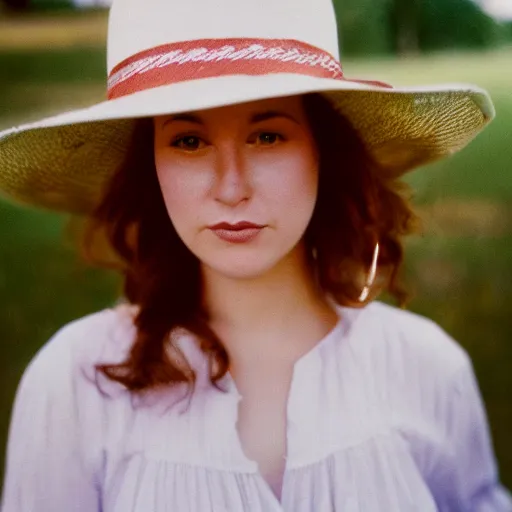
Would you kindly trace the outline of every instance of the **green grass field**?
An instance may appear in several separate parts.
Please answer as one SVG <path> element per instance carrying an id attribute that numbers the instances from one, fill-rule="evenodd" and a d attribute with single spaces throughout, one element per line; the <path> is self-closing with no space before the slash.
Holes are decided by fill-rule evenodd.
<path id="1" fill-rule="evenodd" d="M 512 82 L 511 48 L 481 54 L 434 55 L 427 58 L 350 62 L 345 64 L 346 75 L 357 77 L 375 76 L 396 84 L 474 82 L 489 89 L 496 103 L 497 119 L 470 147 L 448 160 L 413 173 L 408 179 L 416 191 L 416 201 L 425 219 L 425 233 L 409 241 L 406 272 L 414 296 L 409 309 L 428 315 L 439 323 L 467 349 L 472 357 L 488 411 L 503 480 L 512 489 L 512 354 L 512 317 L 509 304 L 512 297 L 512 97 L 509 90 Z M 116 278 L 100 271 L 84 268 L 69 244 L 62 243 L 65 219 L 54 214 L 37 212 L 0 201 L 0 365 L 0 446 L 3 447 L 13 395 L 20 375 L 34 353 L 58 327 L 72 319 L 109 305 L 116 297 Z M 3 45 L 0 38 L 0 128 L 25 120 L 103 99 L 104 52 L 93 45 L 81 48 L 71 44 L 60 44 L 58 48 L 40 50 L 28 45 Z"/>

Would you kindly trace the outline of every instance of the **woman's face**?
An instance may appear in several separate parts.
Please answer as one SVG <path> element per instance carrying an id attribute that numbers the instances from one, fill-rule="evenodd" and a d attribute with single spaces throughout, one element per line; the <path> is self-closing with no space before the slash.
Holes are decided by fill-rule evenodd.
<path id="1" fill-rule="evenodd" d="M 155 118 L 155 158 L 157 174 L 169 216 L 179 236 L 192 253 L 209 269 L 234 278 L 252 278 L 260 276 L 284 260 L 294 261 L 302 247 L 301 240 L 312 215 L 317 197 L 318 173 L 318 155 L 300 96 L 266 100 L 232 106 Z"/>

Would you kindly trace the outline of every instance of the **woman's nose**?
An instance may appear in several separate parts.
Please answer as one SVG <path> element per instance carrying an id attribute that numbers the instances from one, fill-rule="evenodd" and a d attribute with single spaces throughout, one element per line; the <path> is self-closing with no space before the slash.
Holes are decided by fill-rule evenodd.
<path id="1" fill-rule="evenodd" d="M 216 172 L 214 190 L 213 192 L 215 200 L 228 206 L 235 206 L 249 199 L 252 194 L 252 189 L 242 153 L 235 148 L 230 148 L 219 151 L 216 166 Z"/>

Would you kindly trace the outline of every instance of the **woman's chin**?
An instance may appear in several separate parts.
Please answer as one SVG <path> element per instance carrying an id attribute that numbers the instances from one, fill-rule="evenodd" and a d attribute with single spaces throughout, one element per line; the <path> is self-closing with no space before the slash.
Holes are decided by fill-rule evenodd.
<path id="1" fill-rule="evenodd" d="M 214 261 L 204 262 L 203 264 L 209 271 L 226 278 L 241 280 L 252 280 L 262 277 L 273 269 L 277 264 L 279 260 L 269 258 L 247 257 L 242 258 L 223 258 L 222 261 Z"/>

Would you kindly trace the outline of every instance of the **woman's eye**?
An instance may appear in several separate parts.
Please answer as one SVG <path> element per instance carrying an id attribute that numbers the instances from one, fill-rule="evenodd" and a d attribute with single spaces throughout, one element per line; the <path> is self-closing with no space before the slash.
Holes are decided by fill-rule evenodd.
<path id="1" fill-rule="evenodd" d="M 272 132 L 263 132 L 259 134 L 258 133 L 257 142 L 258 144 L 263 145 L 273 145 L 283 140 L 282 136 L 276 133 Z"/>
<path id="2" fill-rule="evenodd" d="M 194 151 L 202 148 L 204 145 L 203 141 L 199 137 L 190 135 L 191 136 L 186 136 L 177 138 L 172 144 L 172 146 L 181 149 L 188 151 Z"/>

